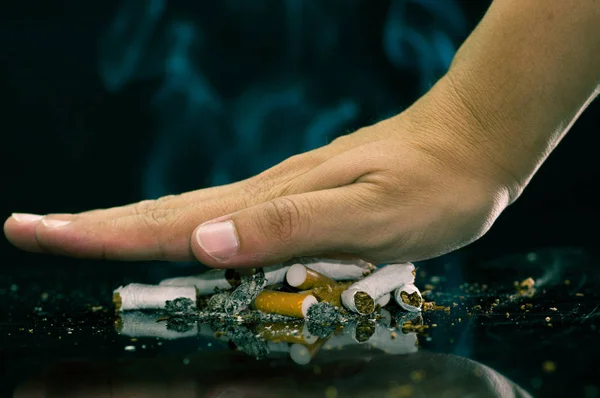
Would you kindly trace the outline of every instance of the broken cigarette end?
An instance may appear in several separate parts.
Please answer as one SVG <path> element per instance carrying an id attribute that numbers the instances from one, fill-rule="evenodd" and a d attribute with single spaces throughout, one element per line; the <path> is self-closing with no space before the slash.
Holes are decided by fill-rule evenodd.
<path id="1" fill-rule="evenodd" d="M 414 312 L 420 312 L 423 304 L 423 300 L 421 294 L 419 290 L 416 286 L 412 284 L 408 284 L 399 288 L 394 292 L 394 296 L 395 300 L 401 308 L 407 311 Z"/>

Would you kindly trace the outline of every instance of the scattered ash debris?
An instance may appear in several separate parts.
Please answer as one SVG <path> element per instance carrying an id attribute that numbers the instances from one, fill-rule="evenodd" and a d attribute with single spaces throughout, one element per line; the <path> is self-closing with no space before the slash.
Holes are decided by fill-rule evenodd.
<path id="1" fill-rule="evenodd" d="M 337 307 L 325 302 L 321 302 L 311 306 L 308 310 L 307 317 L 307 325 L 309 332 L 319 337 L 324 338 L 328 336 L 338 327 L 345 324 L 349 321 L 349 317 L 341 312 Z"/>
<path id="2" fill-rule="evenodd" d="M 261 292 L 265 287 L 267 283 L 267 279 L 265 277 L 263 269 L 261 267 L 254 275 L 247 277 L 245 276 L 241 278 L 241 283 L 231 294 L 226 301 L 224 307 L 225 312 L 229 314 L 236 315 L 249 307 L 252 302 Z"/>
<path id="3" fill-rule="evenodd" d="M 218 293 L 211 296 L 206 305 L 206 310 L 212 312 L 225 313 L 225 307 L 232 293 L 226 291 L 224 292 Z"/>
<path id="4" fill-rule="evenodd" d="M 165 311 L 170 314 L 175 315 L 191 315 L 197 312 L 195 303 L 189 298 L 180 297 L 174 300 L 167 300 L 165 303 Z"/>

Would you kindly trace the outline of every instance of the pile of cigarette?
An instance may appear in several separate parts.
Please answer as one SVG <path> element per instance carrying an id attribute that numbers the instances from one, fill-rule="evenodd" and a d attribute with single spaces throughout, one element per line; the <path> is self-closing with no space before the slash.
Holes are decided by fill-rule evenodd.
<path id="1" fill-rule="evenodd" d="M 420 291 L 415 285 L 415 268 L 412 263 L 391 264 L 378 268 L 363 261 L 348 261 L 311 258 L 303 258 L 276 265 L 254 270 L 251 275 L 242 275 L 234 270 L 211 270 L 195 276 L 166 279 L 157 285 L 131 284 L 117 288 L 113 295 L 113 301 L 120 316 L 117 325 L 118 332 L 133 337 L 155 337 L 168 339 L 202 335 L 226 340 L 247 353 L 258 358 L 264 357 L 269 353 L 286 351 L 298 363 L 308 362 L 321 347 L 337 346 L 336 340 L 347 338 L 355 343 L 368 343 L 399 354 L 416 350 L 416 334 L 404 333 L 400 339 L 391 327 L 395 323 L 402 325 L 409 317 L 414 322 L 419 316 L 423 302 Z M 398 323 L 385 308 L 394 302 L 398 305 L 390 311 L 402 314 Z M 163 316 L 157 317 L 156 310 L 161 311 Z M 142 311 L 153 310 L 154 315 Z"/>

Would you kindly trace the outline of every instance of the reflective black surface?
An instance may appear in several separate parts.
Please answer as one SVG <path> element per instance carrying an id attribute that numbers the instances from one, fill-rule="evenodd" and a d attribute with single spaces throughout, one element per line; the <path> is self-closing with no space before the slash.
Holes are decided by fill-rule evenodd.
<path id="1" fill-rule="evenodd" d="M 532 396 L 553 397 L 575 396 L 600 397 L 596 366 L 599 353 L 600 276 L 597 271 L 598 255 L 584 248 L 553 248 L 533 252 L 494 256 L 466 251 L 419 265 L 417 284 L 424 290 L 432 289 L 425 298 L 449 309 L 423 312 L 425 328 L 418 333 L 419 348 L 415 353 L 393 356 L 366 344 L 353 344 L 340 349 L 321 349 L 306 366 L 295 364 L 286 353 L 259 361 L 233 349 L 230 344 L 203 335 L 169 340 L 118 335 L 114 326 L 115 316 L 110 303 L 112 288 L 133 281 L 152 283 L 163 277 L 191 273 L 195 269 L 171 267 L 167 264 L 116 264 L 67 260 L 62 267 L 45 268 L 45 257 L 35 257 L 39 263 L 19 267 L 15 264 L 1 276 L 0 353 L 2 395 L 22 397 L 58 396 L 114 397 L 214 397 L 218 396 L 267 397 L 351 397 L 355 396 L 396 397 Z M 535 291 L 514 285 L 530 277 L 535 280 Z"/>

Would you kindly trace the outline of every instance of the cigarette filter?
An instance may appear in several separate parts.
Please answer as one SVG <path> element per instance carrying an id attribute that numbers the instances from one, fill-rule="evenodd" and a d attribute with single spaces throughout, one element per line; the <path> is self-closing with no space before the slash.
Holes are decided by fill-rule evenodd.
<path id="1" fill-rule="evenodd" d="M 141 309 L 164 309 L 166 300 L 174 300 L 181 297 L 190 299 L 196 304 L 196 288 L 192 286 L 182 287 L 174 286 L 147 285 L 143 284 L 132 283 L 124 287 L 122 286 L 116 289 L 113 294 L 113 301 L 117 311 L 123 311 Z"/>
<path id="2" fill-rule="evenodd" d="M 115 329 L 119 334 L 137 338 L 147 337 L 165 339 L 169 340 L 196 336 L 198 332 L 197 325 L 195 325 L 189 330 L 185 332 L 180 332 L 173 330 L 167 329 L 167 322 L 157 322 L 157 316 L 137 311 L 129 311 L 121 313 L 115 322 Z"/>
<path id="3" fill-rule="evenodd" d="M 309 307 L 312 305 L 317 303 L 317 299 L 313 295 L 307 294 L 281 292 L 264 290 L 254 299 L 253 306 L 256 310 L 264 312 L 299 318 L 305 318 Z"/>
<path id="4" fill-rule="evenodd" d="M 333 287 L 336 283 L 334 280 L 312 269 L 308 268 L 302 264 L 297 263 L 291 266 L 287 271 L 286 276 L 286 280 L 289 285 L 300 290 L 305 290 L 317 287 L 326 287 L 328 286 Z"/>
<path id="5" fill-rule="evenodd" d="M 375 308 L 375 302 L 384 295 L 406 284 L 410 284 L 414 282 L 415 277 L 413 273 L 415 269 L 413 264 L 408 263 L 402 264 L 391 264 L 379 269 L 370 275 L 359 281 L 351 285 L 341 296 L 343 305 L 348 309 L 354 312 L 365 315 L 371 313 Z"/>
<path id="6" fill-rule="evenodd" d="M 290 357 L 296 364 L 303 365 L 307 365 L 316 355 L 324 345 L 328 339 L 318 339 L 316 342 L 310 345 L 300 344 L 296 343 L 291 345 L 289 351 Z"/>
<path id="7" fill-rule="evenodd" d="M 401 308 L 407 311 L 413 312 L 417 312 L 421 311 L 423 300 L 420 292 L 418 288 L 413 284 L 407 284 L 395 290 L 394 295 L 395 300 Z"/>
<path id="8" fill-rule="evenodd" d="M 282 342 L 287 343 L 313 344 L 317 341 L 318 337 L 310 333 L 305 322 L 300 323 L 296 322 L 278 322 L 276 323 L 263 323 L 256 327 L 257 336 L 263 339 L 276 343 Z"/>
<path id="9" fill-rule="evenodd" d="M 226 277 L 226 270 L 222 269 L 216 269 L 207 271 L 202 274 L 188 277 L 180 277 L 165 279 L 158 284 L 161 286 L 182 286 L 195 287 L 198 291 L 198 295 L 210 295 L 215 293 L 219 290 L 228 290 L 233 287 L 231 282 Z"/>

